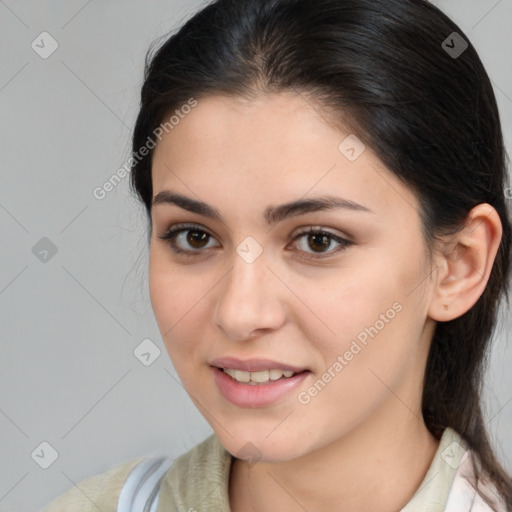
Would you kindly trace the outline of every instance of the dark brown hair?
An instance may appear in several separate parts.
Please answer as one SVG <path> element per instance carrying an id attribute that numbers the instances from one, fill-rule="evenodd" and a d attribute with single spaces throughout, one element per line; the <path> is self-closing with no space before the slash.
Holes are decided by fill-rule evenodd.
<path id="1" fill-rule="evenodd" d="M 215 0 L 195 14 L 155 52 L 148 51 L 140 108 L 133 135 L 132 151 L 137 152 L 173 110 L 187 103 L 188 99 L 217 95 L 251 98 L 258 94 L 294 90 L 338 114 L 366 144 L 373 149 L 388 169 L 416 193 L 421 205 L 421 219 L 427 248 L 432 248 L 442 235 L 458 232 L 472 207 L 487 202 L 497 210 L 503 226 L 503 237 L 484 293 L 467 313 L 451 321 L 437 323 L 427 363 L 422 402 L 424 422 L 438 440 L 447 426 L 458 432 L 478 456 L 477 474 L 490 476 L 508 507 L 512 510 L 512 481 L 495 457 L 487 433 L 481 405 L 481 393 L 489 346 L 495 329 L 501 297 L 509 304 L 509 280 L 511 260 L 511 222 L 507 202 L 507 158 L 493 86 L 475 49 L 461 29 L 435 6 L 424 0 Z M 131 184 L 151 220 L 151 150 L 146 158 L 133 160 Z M 468 47 L 459 55 L 450 54 L 443 42 L 448 40 L 453 48 L 453 32 L 458 33 L 458 45 L 466 43 Z"/>

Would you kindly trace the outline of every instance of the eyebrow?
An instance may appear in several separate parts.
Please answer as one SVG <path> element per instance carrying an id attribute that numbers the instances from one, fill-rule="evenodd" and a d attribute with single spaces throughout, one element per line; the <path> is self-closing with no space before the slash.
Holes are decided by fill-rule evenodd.
<path id="1" fill-rule="evenodd" d="M 263 214 L 266 221 L 270 225 L 275 224 L 285 219 L 311 212 L 324 211 L 342 208 L 347 210 L 373 213 L 370 209 L 353 201 L 334 196 L 324 195 L 324 196 L 308 199 L 303 199 L 275 206 L 271 206 L 267 207 Z M 152 200 L 152 206 L 163 204 L 174 204 L 188 211 L 213 219 L 223 222 L 222 216 L 218 210 L 204 202 L 167 190 L 158 193 Z"/>

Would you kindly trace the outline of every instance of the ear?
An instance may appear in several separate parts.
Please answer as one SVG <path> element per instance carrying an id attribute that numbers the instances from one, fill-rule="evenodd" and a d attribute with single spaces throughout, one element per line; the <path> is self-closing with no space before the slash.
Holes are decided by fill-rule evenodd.
<path id="1" fill-rule="evenodd" d="M 476 206 L 469 212 L 463 229 L 456 234 L 445 239 L 443 246 L 436 256 L 436 280 L 428 312 L 429 316 L 434 320 L 443 322 L 455 319 L 468 311 L 477 301 L 484 291 L 492 269 L 502 236 L 502 225 L 499 215 L 493 207 L 485 202 Z"/>

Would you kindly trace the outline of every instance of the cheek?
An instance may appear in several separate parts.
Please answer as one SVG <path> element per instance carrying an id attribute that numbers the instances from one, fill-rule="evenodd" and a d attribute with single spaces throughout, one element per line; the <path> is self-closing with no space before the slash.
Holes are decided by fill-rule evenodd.
<path id="1" fill-rule="evenodd" d="M 178 356 L 181 351 L 193 349 L 193 344 L 188 340 L 196 338 L 193 334 L 193 330 L 198 328 L 197 316 L 201 314 L 201 298 L 208 292 L 204 282 L 187 274 L 171 263 L 167 257 L 156 249 L 150 251 L 149 272 L 149 286 L 150 298 L 154 314 L 164 343 L 171 357 Z"/>
<path id="2" fill-rule="evenodd" d="M 370 255 L 367 262 L 359 261 L 353 272 L 340 274 L 341 277 L 309 289 L 306 282 L 299 292 L 305 298 L 311 312 L 301 318 L 301 328 L 322 355 L 322 371 L 335 365 L 339 355 L 343 357 L 344 373 L 352 379 L 360 378 L 368 383 L 378 379 L 368 370 L 379 368 L 387 379 L 393 379 L 394 372 L 399 373 L 419 346 L 421 331 L 424 321 L 425 306 L 421 288 L 417 286 L 425 274 L 419 251 L 417 258 L 409 258 L 407 264 L 390 251 L 388 255 L 381 253 L 380 258 Z M 416 254 L 416 247 L 410 247 L 409 255 Z"/>
<path id="3" fill-rule="evenodd" d="M 348 275 L 344 275 L 338 279 L 334 276 L 328 276 L 324 285 L 316 282 L 313 287 L 310 281 L 300 288 L 296 287 L 295 292 L 301 297 L 308 307 L 307 311 L 300 307 L 302 329 L 310 334 L 312 339 L 317 339 L 323 352 L 337 352 L 348 349 L 351 341 L 358 338 L 363 344 L 368 334 L 366 330 L 377 323 L 378 330 L 382 332 L 388 328 L 389 323 L 395 321 L 396 311 L 393 307 L 394 303 L 403 301 L 401 286 L 399 279 L 385 279 L 380 272 L 373 272 L 367 267 L 362 271 L 356 269 Z"/>
<path id="4" fill-rule="evenodd" d="M 393 396 L 393 392 L 403 395 L 399 390 L 401 383 L 408 380 L 411 368 L 415 366 L 415 354 L 418 334 L 415 330 L 415 312 L 413 308 L 398 302 L 391 302 L 395 294 L 377 293 L 368 294 L 368 300 L 361 300 L 367 296 L 360 291 L 359 300 L 350 302 L 348 307 L 330 305 L 330 312 L 340 314 L 336 327 L 336 335 L 319 337 L 310 331 L 310 340 L 316 340 L 316 351 L 322 354 L 321 361 L 315 368 L 315 379 L 298 392 L 299 407 L 306 423 L 312 425 L 321 419 L 331 426 L 327 428 L 334 438 L 338 436 L 340 431 L 349 431 Z M 404 396 L 404 401 L 413 402 Z"/>

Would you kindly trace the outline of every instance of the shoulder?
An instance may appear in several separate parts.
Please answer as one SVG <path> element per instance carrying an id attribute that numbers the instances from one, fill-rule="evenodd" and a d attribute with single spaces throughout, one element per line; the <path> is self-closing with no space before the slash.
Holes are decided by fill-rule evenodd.
<path id="1" fill-rule="evenodd" d="M 449 498 L 447 503 L 446 512 L 457 512 L 460 510 L 467 510 L 473 512 L 507 512 L 507 508 L 503 499 L 500 495 L 494 482 L 480 468 L 480 475 L 478 479 L 476 478 L 475 467 L 479 465 L 478 455 L 471 450 L 467 450 L 462 459 L 451 487 Z M 480 493 L 484 495 L 490 502 L 494 504 L 494 508 L 491 508 L 482 497 Z"/>
<path id="2" fill-rule="evenodd" d="M 99 510 L 111 511 L 109 510 L 117 510 L 117 504 L 120 492 L 129 474 L 146 457 L 141 457 L 117 465 L 109 470 L 82 480 L 62 494 L 58 496 L 40 512 L 67 512 L 71 511 L 78 512 L 96 512 Z"/>
<path id="3" fill-rule="evenodd" d="M 232 459 L 230 453 L 225 449 L 216 436 L 213 434 L 176 459 L 171 467 L 164 476 L 161 483 L 160 502 L 158 509 L 167 511 L 196 509 L 197 510 L 215 510 L 220 511 L 229 510 L 228 503 L 228 478 Z"/>
<path id="4" fill-rule="evenodd" d="M 166 475 L 166 478 L 186 478 L 194 475 L 199 471 L 218 472 L 222 473 L 226 468 L 226 463 L 230 461 L 230 455 L 222 445 L 216 436 L 212 434 L 187 452 L 176 458 L 174 464 Z"/>
<path id="5" fill-rule="evenodd" d="M 162 477 L 160 487 L 158 510 L 181 510 L 185 503 L 198 503 L 205 498 L 215 506 L 222 505 L 218 510 L 224 510 L 227 502 L 228 478 L 231 456 L 224 448 L 216 436 L 212 435 L 176 459 Z M 131 472 L 138 482 L 142 476 L 136 474 L 136 467 L 143 469 L 143 462 L 152 460 L 147 457 L 140 457 L 118 465 L 107 471 L 84 479 L 64 493 L 58 496 L 39 512 L 97 512 L 101 510 L 112 512 L 118 510 L 119 498 Z M 167 467 L 171 464 L 171 459 L 165 458 Z M 192 506 L 187 505 L 186 511 Z M 153 482 L 156 486 L 159 482 Z"/>

